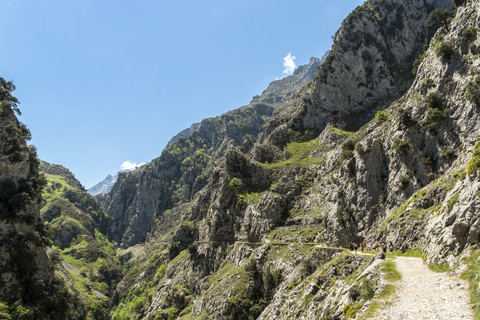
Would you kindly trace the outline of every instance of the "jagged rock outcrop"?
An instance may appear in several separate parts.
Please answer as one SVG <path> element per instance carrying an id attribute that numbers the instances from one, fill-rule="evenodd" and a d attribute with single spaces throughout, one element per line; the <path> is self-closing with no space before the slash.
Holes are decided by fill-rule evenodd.
<path id="1" fill-rule="evenodd" d="M 318 68 L 328 55 L 328 51 L 321 60 L 312 56 L 308 64 L 298 67 L 291 76 L 288 76 L 270 83 L 267 89 L 262 92 L 262 94 L 253 98 L 252 102 L 263 102 L 271 104 L 275 104 L 285 102 L 295 97 L 315 76 Z"/>
<path id="2" fill-rule="evenodd" d="M 147 302 L 135 315 L 144 318 L 164 317 L 224 319 L 230 314 L 240 318 L 246 313 L 260 319 L 277 318 L 335 318 L 342 319 L 359 313 L 370 297 L 379 293 L 377 266 L 381 261 L 332 254 L 333 263 L 322 262 L 312 242 L 344 247 L 351 241 L 366 240 L 371 249 L 389 240 L 401 251 L 417 249 L 426 254 L 429 261 L 459 263 L 458 255 L 474 250 L 478 240 L 478 189 L 476 169 L 480 166 L 470 152 L 478 139 L 479 79 L 467 73 L 478 68 L 477 53 L 478 2 L 469 1 L 458 9 L 449 29 L 440 25 L 430 31 L 423 25 L 429 12 L 436 8 L 453 9 L 449 1 L 368 1 L 346 20 L 337 34 L 330 56 L 319 68 L 311 87 L 300 90 L 274 108 L 264 123 L 260 136 L 252 138 L 248 144 L 231 144 L 238 149 L 220 149 L 209 161 L 214 164 L 201 190 L 191 193 L 191 200 L 157 215 L 147 244 L 131 250 L 131 261 L 140 261 L 142 268 L 128 273 L 119 291 L 126 307 L 134 302 L 127 296 L 128 288 L 140 287 Z M 429 48 L 417 62 L 416 77 L 410 76 L 414 60 L 429 42 Z M 158 253 L 151 267 L 146 263 L 152 252 Z M 303 249 L 279 241 L 300 242 Z M 445 41 L 449 58 L 442 52 Z M 351 276 L 334 283 L 331 279 Z M 360 287 L 366 296 L 359 299 Z M 464 153 L 456 152 L 462 146 Z"/>
<path id="3" fill-rule="evenodd" d="M 251 148 L 261 130 L 266 118 L 272 114 L 273 107 L 263 103 L 259 103 L 244 107 L 215 118 L 203 120 L 197 129 L 187 138 L 182 138 L 165 148 L 160 157 L 132 172 L 120 173 L 118 180 L 110 192 L 102 201 L 106 210 L 112 217 L 114 221 L 114 240 L 125 246 L 144 242 L 151 227 L 153 218 L 176 205 L 193 200 L 194 195 L 207 184 L 208 177 L 212 171 L 214 161 L 220 158 L 228 148 L 236 146 L 247 152 Z"/>
<path id="4" fill-rule="evenodd" d="M 333 46 L 325 61 L 319 68 L 310 88 L 305 88 L 301 99 L 278 110 L 268 122 L 264 134 L 270 143 L 281 147 L 296 136 L 287 130 L 302 132 L 304 138 L 314 138 L 330 123 L 345 130 L 355 130 L 372 119 L 376 111 L 383 109 L 403 94 L 413 82 L 413 76 L 411 72 L 414 60 L 423 50 L 423 46 L 430 41 L 431 32 L 423 25 L 429 12 L 435 8 L 452 8 L 452 4 L 449 0 L 411 1 L 396 0 L 387 2 L 377 1 L 368 1 L 353 11 L 344 21 L 335 36 Z"/>

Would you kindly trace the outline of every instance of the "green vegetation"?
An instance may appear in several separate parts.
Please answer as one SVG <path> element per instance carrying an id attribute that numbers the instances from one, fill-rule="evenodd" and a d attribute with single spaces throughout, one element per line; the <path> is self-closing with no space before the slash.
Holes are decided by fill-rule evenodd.
<path id="1" fill-rule="evenodd" d="M 470 161 L 467 166 L 467 174 L 470 175 L 474 174 L 480 167 L 480 140 L 475 146 L 473 151 L 471 160 Z"/>
<path id="2" fill-rule="evenodd" d="M 287 144 L 285 150 L 290 157 L 288 159 L 273 163 L 269 164 L 264 164 L 265 167 L 272 169 L 287 166 L 307 166 L 315 164 L 321 164 L 325 161 L 323 157 L 313 157 L 312 152 L 316 150 L 321 149 L 321 147 L 318 143 L 318 139 L 315 138 L 307 142 L 292 142 Z"/>
<path id="3" fill-rule="evenodd" d="M 449 31 L 449 25 L 451 21 L 451 12 L 446 9 L 437 8 L 432 11 L 428 16 L 424 24 L 426 26 L 430 26 L 436 28 L 440 27 L 441 26 L 445 28 L 448 33 Z"/>
<path id="4" fill-rule="evenodd" d="M 250 204 L 254 205 L 258 205 L 259 202 L 262 195 L 262 193 L 256 192 L 250 192 L 252 193 L 248 193 L 239 195 L 239 198 L 243 201 L 248 205 Z"/>
<path id="5" fill-rule="evenodd" d="M 342 311 L 345 317 L 345 319 L 351 319 L 355 318 L 357 314 L 360 310 L 362 306 L 362 304 L 354 304 L 353 306 L 351 305 L 347 305 L 342 308 Z"/>
<path id="6" fill-rule="evenodd" d="M 395 262 L 391 260 L 387 260 L 382 264 L 381 271 L 385 273 L 385 280 L 390 281 L 398 281 L 402 279 L 402 275 L 398 272 Z"/>
<path id="7" fill-rule="evenodd" d="M 273 241 L 285 241 L 299 243 L 313 243 L 318 234 L 324 230 L 322 229 L 307 228 L 296 231 L 280 230 L 274 230 L 270 231 L 267 237 Z"/>
<path id="8" fill-rule="evenodd" d="M 406 140 L 398 138 L 394 138 L 392 148 L 395 149 L 399 150 L 399 152 L 403 154 L 408 152 L 408 151 L 410 148 L 410 143 Z"/>
<path id="9" fill-rule="evenodd" d="M 243 184 L 241 179 L 235 177 L 231 179 L 228 185 L 228 187 L 234 190 L 240 191 L 239 190 L 242 188 Z"/>
<path id="10" fill-rule="evenodd" d="M 352 139 L 347 139 L 342 145 L 342 151 L 341 155 L 342 159 L 349 159 L 353 158 L 354 154 L 355 146 L 356 142 Z"/>
<path id="11" fill-rule="evenodd" d="M 470 27 L 466 29 L 462 32 L 462 36 L 467 42 L 471 42 L 474 41 L 477 35 L 478 28 L 476 27 Z"/>
<path id="12" fill-rule="evenodd" d="M 434 271 L 435 272 L 448 272 L 450 271 L 450 267 L 448 263 L 430 263 L 428 266 L 430 270 Z"/>
<path id="13" fill-rule="evenodd" d="M 423 258 L 423 255 L 419 249 L 414 249 L 416 250 L 406 251 L 408 252 L 395 251 L 394 250 L 393 255 L 397 256 L 410 257 Z"/>
<path id="14" fill-rule="evenodd" d="M 480 273 L 480 250 L 476 249 L 478 250 L 473 251 L 469 257 L 464 258 L 464 262 L 467 266 L 467 269 L 461 274 L 461 278 L 468 281 L 469 285 L 470 299 L 474 315 L 474 320 L 480 320 L 480 277 L 478 276 Z"/>
<path id="15" fill-rule="evenodd" d="M 382 123 L 388 120 L 389 114 L 385 112 L 380 110 L 381 111 L 377 111 L 376 115 L 375 113 L 375 118 L 376 122 L 381 123 Z"/>
<path id="16" fill-rule="evenodd" d="M 256 319 L 272 299 L 276 289 L 283 279 L 281 272 L 277 270 L 273 270 L 269 269 L 263 270 L 259 267 L 254 259 L 250 259 L 240 271 L 241 275 L 240 278 L 246 278 L 241 288 L 237 289 L 236 294 L 229 298 L 226 313 L 228 315 L 228 319 Z"/>
<path id="17" fill-rule="evenodd" d="M 434 79 L 428 78 L 426 79 L 425 80 L 423 84 L 424 87 L 428 89 L 435 87 L 435 84 L 433 80 Z"/>
<path id="18" fill-rule="evenodd" d="M 338 128 L 333 127 L 332 130 L 332 131 L 338 135 L 344 136 L 347 137 L 355 133 L 356 132 L 350 131 L 345 131 Z"/>
<path id="19" fill-rule="evenodd" d="M 467 84 L 467 86 L 465 94 L 465 98 L 474 104 L 475 106 L 480 107 L 480 76 L 477 75 L 476 77 Z"/>
<path id="20" fill-rule="evenodd" d="M 433 92 L 429 94 L 428 94 L 426 98 L 427 105 L 429 108 L 438 109 L 442 109 L 444 108 L 445 100 L 443 96 L 437 92 Z"/>
<path id="21" fill-rule="evenodd" d="M 43 190 L 42 194 L 42 198 L 47 201 L 47 205 L 49 203 L 54 199 L 62 197 L 64 192 L 70 189 L 74 188 L 68 184 L 63 177 L 46 173 L 43 173 L 47 181 L 47 184 Z"/>
<path id="22" fill-rule="evenodd" d="M 415 76 L 417 74 L 419 66 L 423 62 L 427 55 L 427 51 L 426 51 L 419 55 L 419 57 L 414 61 L 413 66 L 412 72 Z"/>
<path id="23" fill-rule="evenodd" d="M 460 192 L 461 191 L 457 192 L 449 199 L 449 200 L 447 204 L 448 211 L 450 212 L 453 208 L 456 203 L 457 203 Z"/>
<path id="24" fill-rule="evenodd" d="M 454 46 L 453 46 L 452 42 L 448 41 L 444 41 L 437 45 L 437 46 L 435 50 L 438 56 L 444 60 L 444 61 L 448 61 L 454 56 L 455 52 Z"/>
<path id="25" fill-rule="evenodd" d="M 456 7 L 457 7 L 461 6 L 465 4 L 466 0 L 452 0 L 452 1 Z"/>
<path id="26" fill-rule="evenodd" d="M 5 109 L 10 109 L 12 110 L 19 115 L 21 115 L 21 113 L 18 107 L 19 102 L 18 99 L 11 94 L 16 88 L 12 81 L 6 81 L 4 78 L 0 77 L 0 95 L 1 99 L 0 110 L 0 114 Z"/>

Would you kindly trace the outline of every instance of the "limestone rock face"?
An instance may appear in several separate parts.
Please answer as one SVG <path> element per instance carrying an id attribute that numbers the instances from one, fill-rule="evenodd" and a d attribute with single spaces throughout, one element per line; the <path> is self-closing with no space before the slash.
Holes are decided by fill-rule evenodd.
<path id="1" fill-rule="evenodd" d="M 348 255 L 332 247 L 345 247 L 352 241 L 366 241 L 370 250 L 392 240 L 396 251 L 420 250 L 430 262 L 461 265 L 461 257 L 476 249 L 480 240 L 479 200 L 480 134 L 480 82 L 477 72 L 479 65 L 479 5 L 477 1 L 467 1 L 455 11 L 448 26 L 440 24 L 430 29 L 424 26 L 428 14 L 436 8 L 453 9 L 448 0 L 395 1 L 367 1 L 347 18 L 335 36 L 335 42 L 329 55 L 318 67 L 312 80 L 301 88 L 295 87 L 296 78 L 272 84 L 261 97 L 255 97 L 252 105 L 214 119 L 207 119 L 195 130 L 169 146 L 160 158 L 132 173 L 123 175 L 105 201 L 116 222 L 117 241 L 125 247 L 148 239 L 146 244 L 129 248 L 124 261 L 142 265 L 126 275 L 116 293 L 128 303 L 128 289 L 153 290 L 148 304 L 136 311 L 137 317 L 164 318 L 175 312 L 181 319 L 196 318 L 223 319 L 229 316 L 240 319 L 247 314 L 259 319 L 343 319 L 364 311 L 372 296 L 380 293 L 378 267 L 382 260 Z"/>
<path id="2" fill-rule="evenodd" d="M 9 106 L 10 102 L 5 98 L 1 101 L 4 106 L 0 110 L 0 184 L 1 188 L 0 215 L 1 222 L 0 229 L 0 254 L 2 258 L 0 264 L 2 270 L 0 278 L 0 296 L 1 300 L 14 297 L 20 297 L 22 290 L 21 273 L 25 272 L 28 278 L 46 281 L 51 281 L 53 277 L 53 271 L 46 254 L 46 245 L 47 241 L 43 228 L 43 224 L 40 219 L 40 207 L 42 182 L 39 175 L 38 164 L 35 151 L 27 146 L 25 139 L 29 134 L 27 129 L 19 123 L 13 111 Z M 7 88 L 1 87 L 2 92 Z"/>
<path id="3" fill-rule="evenodd" d="M 1 314 L 8 319 L 19 317 L 18 310 L 21 310 L 21 317 L 27 319 L 46 319 L 51 317 L 69 319 L 76 313 L 79 319 L 84 313 L 81 305 L 73 305 L 73 298 L 64 285 L 63 281 L 54 276 L 54 266 L 46 253 L 50 244 L 47 229 L 40 217 L 40 208 L 42 200 L 42 189 L 44 185 L 44 179 L 39 172 L 39 161 L 36 156 L 36 152 L 34 146 L 27 146 L 26 142 L 30 137 L 30 133 L 26 127 L 17 120 L 15 112 L 19 112 L 17 106 L 18 100 L 10 94 L 15 88 L 13 84 L 0 77 L 0 292 Z"/>
<path id="4" fill-rule="evenodd" d="M 310 88 L 303 91 L 302 99 L 276 111 L 276 115 L 268 123 L 265 133 L 272 136 L 272 143 L 279 145 L 279 140 L 275 136 L 279 123 L 288 123 L 288 127 L 295 131 L 310 132 L 316 137 L 328 123 L 334 123 L 337 127 L 355 130 L 372 119 L 376 111 L 383 109 L 405 92 L 413 82 L 413 76 L 411 72 L 413 62 L 430 40 L 431 32 L 423 26 L 429 12 L 435 8 L 452 8 L 452 4 L 449 0 L 411 1 L 397 0 L 386 3 L 369 1 L 356 9 L 344 21 L 335 36 L 333 46 L 325 61 L 319 68 Z"/>

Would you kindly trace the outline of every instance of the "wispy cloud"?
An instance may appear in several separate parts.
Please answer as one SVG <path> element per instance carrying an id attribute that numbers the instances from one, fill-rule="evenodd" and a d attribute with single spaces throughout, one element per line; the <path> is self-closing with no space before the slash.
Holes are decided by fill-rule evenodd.
<path id="1" fill-rule="evenodd" d="M 287 75 L 289 75 L 293 74 L 294 71 L 296 67 L 294 60 L 297 58 L 294 55 L 293 57 L 291 52 L 289 52 L 288 55 L 283 58 L 283 64 L 284 68 L 283 73 Z"/>
<path id="2" fill-rule="evenodd" d="M 129 161 L 127 160 L 121 164 L 120 168 L 122 171 L 127 170 L 133 170 L 145 164 L 146 163 L 142 163 L 138 164 L 134 162 Z"/>

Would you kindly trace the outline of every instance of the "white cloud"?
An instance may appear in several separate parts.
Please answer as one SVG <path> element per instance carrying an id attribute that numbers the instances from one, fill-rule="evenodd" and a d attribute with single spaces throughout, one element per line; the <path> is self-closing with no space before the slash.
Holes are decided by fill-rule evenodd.
<path id="1" fill-rule="evenodd" d="M 120 168 L 122 171 L 129 170 L 133 170 L 145 164 L 145 163 L 138 164 L 134 162 L 126 161 L 121 164 Z"/>
<path id="2" fill-rule="evenodd" d="M 293 74 L 294 71 L 296 67 L 294 60 L 297 58 L 294 55 L 293 57 L 291 52 L 289 52 L 287 56 L 283 58 L 283 64 L 284 68 L 283 73 L 287 75 L 289 75 Z"/>

